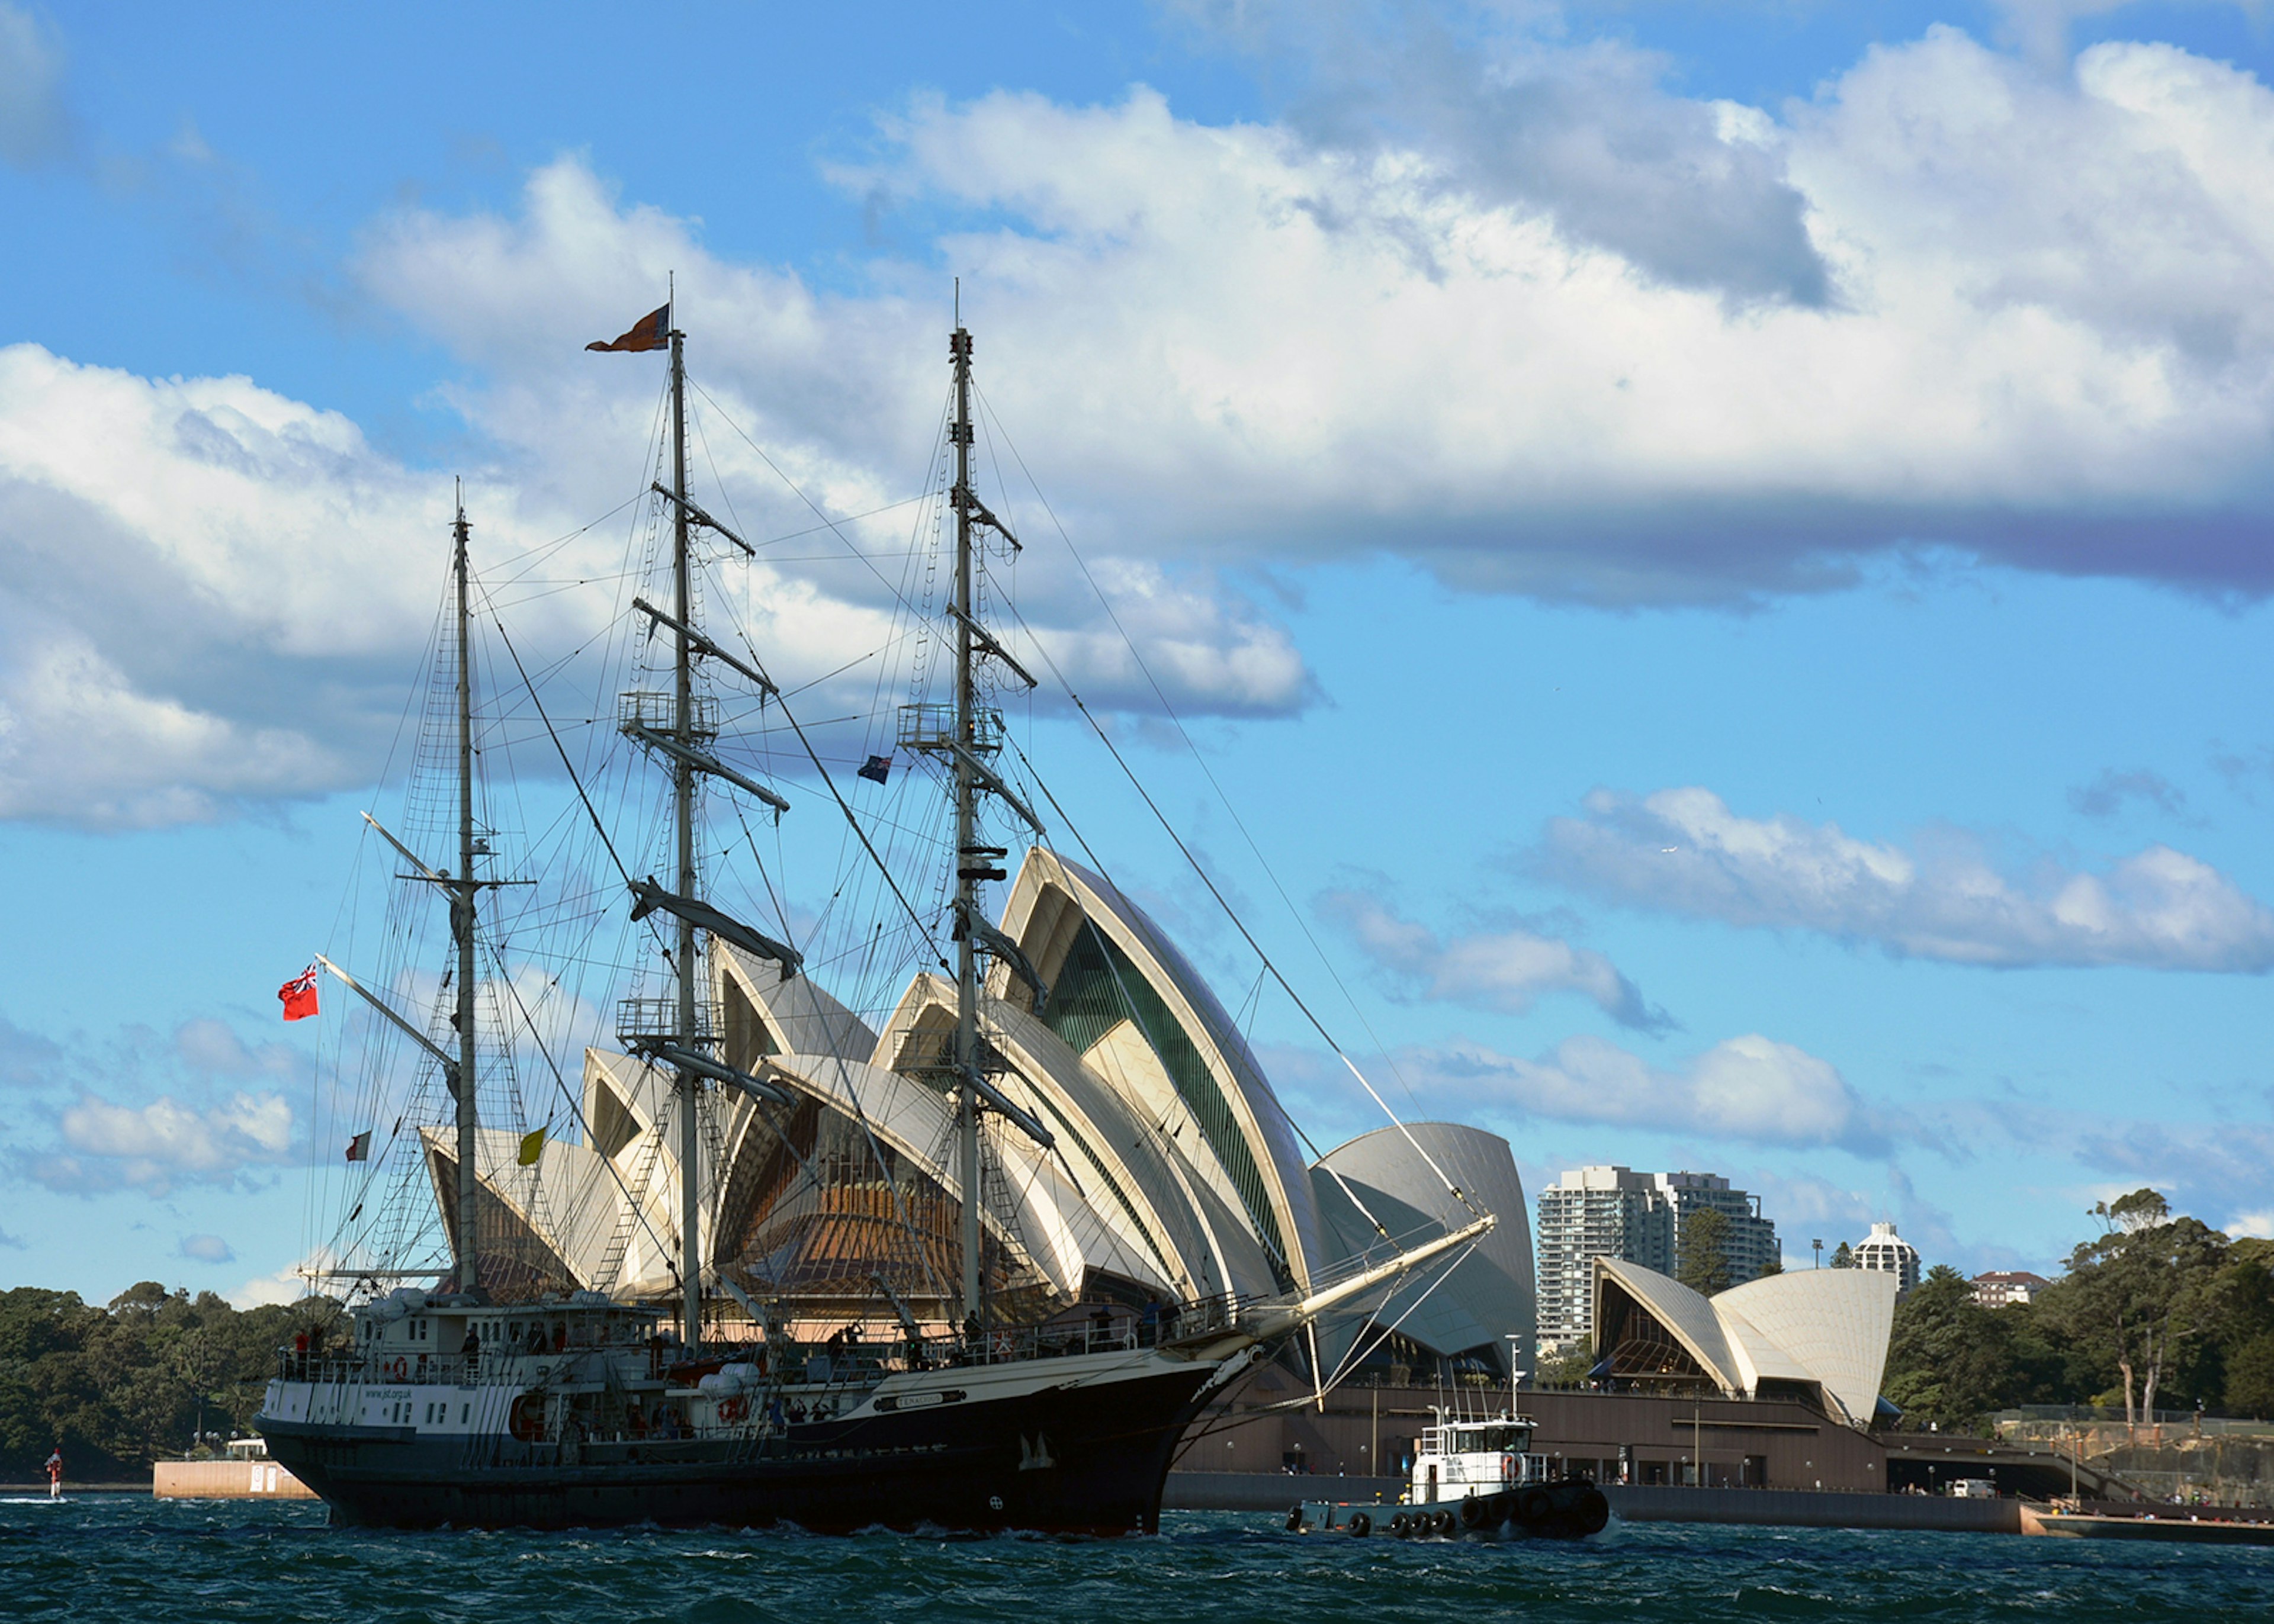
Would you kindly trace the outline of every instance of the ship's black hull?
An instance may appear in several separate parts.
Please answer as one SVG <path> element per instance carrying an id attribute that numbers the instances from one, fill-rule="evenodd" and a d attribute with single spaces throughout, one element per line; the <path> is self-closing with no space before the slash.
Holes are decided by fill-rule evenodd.
<path id="1" fill-rule="evenodd" d="M 789 1522 L 819 1533 L 870 1528 L 1035 1530 L 1103 1535 L 1156 1531 L 1165 1476 L 1182 1432 L 1201 1406 L 1214 1365 L 1199 1364 L 1108 1383 L 1043 1386 L 1015 1396 L 793 1427 L 773 1439 L 584 1445 L 566 1462 L 557 1448 L 496 1437 L 465 1442 L 420 1440 L 406 1428 L 320 1426 L 264 1420 L 270 1453 L 331 1506 L 335 1523 L 362 1526 L 558 1528 L 636 1524 L 759 1526 Z"/>

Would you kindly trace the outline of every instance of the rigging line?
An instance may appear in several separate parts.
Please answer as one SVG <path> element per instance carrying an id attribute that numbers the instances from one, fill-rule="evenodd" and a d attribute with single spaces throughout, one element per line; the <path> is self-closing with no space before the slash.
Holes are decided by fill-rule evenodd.
<path id="1" fill-rule="evenodd" d="M 791 932 L 787 907 L 776 889 L 770 870 L 758 849 L 740 801 L 730 796 L 729 801 L 765 888 L 767 896 L 774 910 L 776 921 L 782 931 L 786 941 L 790 939 Z M 726 853 L 723 849 L 720 854 L 722 861 Z"/>
<path id="2" fill-rule="evenodd" d="M 722 420 L 764 462 L 769 469 L 824 523 L 821 526 L 838 537 L 847 548 L 912 613 L 920 613 L 842 529 L 841 523 L 814 501 L 732 417 L 722 406 L 697 383 L 693 385 L 697 394 L 720 411 Z"/>
<path id="3" fill-rule="evenodd" d="M 929 944 L 938 962 L 945 968 L 946 959 L 931 931 L 901 889 L 840 792 L 802 727 L 777 692 L 776 703 L 855 834 L 910 919 Z M 755 662 L 758 656 L 746 634 L 742 638 Z"/>
<path id="4" fill-rule="evenodd" d="M 1110 736 L 1077 692 L 1074 691 L 1047 649 L 1035 635 L 1032 628 L 1013 605 L 1011 613 L 1027 632 L 1030 642 L 1034 643 L 1053 676 L 1064 689 L 1100 740 L 1105 746 L 1163 829 L 1169 836 L 1193 870 L 1201 879 L 1216 902 L 1248 944 L 1257 954 L 1260 960 L 1271 977 L 1279 983 L 1321 1037 L 1325 1041 L 1367 1094 L 1415 1151 L 1437 1176 L 1457 1199 L 1472 1212 L 1482 1215 L 1458 1184 L 1452 1179 L 1420 1144 L 1397 1114 L 1387 1102 L 1331 1034 L 1268 954 L 1224 895 L 1213 878 L 1200 863 L 1173 824 L 1166 817 L 1147 788 L 1130 766 Z M 1018 746 L 1015 741 L 1011 741 L 1012 747 L 1020 756 L 1021 762 L 1026 765 L 1038 785 L 1042 784 L 1041 775 L 1034 770 L 1032 762 Z M 1344 1186 L 1346 1193 L 1350 1193 L 1353 1201 L 1386 1237 L 1387 1232 L 1355 1194 L 1350 1192 L 1346 1183 Z M 1305 1142 L 1323 1163 L 1324 1159 L 1314 1141 L 1311 1140 L 1309 1135 L 1298 1124 L 1297 1131 Z M 1053 808 L 1058 810 L 1062 818 L 1065 815 L 1063 809 L 1056 801 L 1054 796 L 1050 796 Z M 1344 1184 L 1340 1174 L 1330 1167 L 1327 1169 L 1337 1178 L 1338 1184 Z M 1096 854 L 1089 848 L 1085 839 L 1082 843 L 1085 851 L 1096 861 Z M 1341 986 L 1340 978 L 1336 977 L 1337 987 Z M 1362 1012 L 1360 1018 L 1362 1025 L 1366 1025 Z M 1045 786 L 1044 793 L 1047 797 L 1050 793 Z M 1107 872 L 1101 867 L 1101 876 Z M 1222 792 L 1219 786 L 1218 793 L 1221 798 Z M 1278 883 L 1274 876 L 1274 884 Z M 1369 1035 L 1373 1035 L 1368 1026 Z M 1284 898 L 1284 888 L 1281 893 Z M 1233 815 L 1237 821 L 1236 811 Z M 1117 883 L 1115 889 L 1119 890 Z M 1378 1037 L 1375 1041 L 1379 1047 Z M 1187 735 L 1187 743 L 1191 742 Z M 1331 966 L 1329 972 L 1332 974 Z M 1212 773 L 1210 778 L 1214 782 Z M 1410 1086 L 1407 1091 L 1411 1094 Z M 1346 999 L 1348 995 L 1345 988 Z"/>
<path id="5" fill-rule="evenodd" d="M 584 1135 L 587 1147 L 594 1143 L 594 1132 L 543 1040 L 495 943 L 484 944 L 498 973 L 500 981 L 512 998 L 532 1040 L 568 1103 L 572 1118 Z M 599 1157 L 659 1253 L 668 1251 L 647 1218 L 642 1203 L 635 1199 L 611 1157 Z"/>
<path id="6" fill-rule="evenodd" d="M 1063 808 L 1057 801 L 1048 785 L 1014 738 L 1007 741 L 1029 776 L 1049 802 L 1065 827 L 1072 833 L 1079 845 L 1096 868 L 1101 878 L 1112 886 L 1117 894 L 1123 894 L 1118 882 L 1113 879 L 1111 869 L 1103 862 L 1079 828 L 1067 815 Z M 1388 1230 L 1379 1217 L 1372 1212 L 1342 1173 L 1329 1162 L 1327 1156 L 1302 1126 L 1291 1116 L 1287 1119 L 1313 1155 L 1316 1163 L 1325 1168 L 1346 1197 L 1384 1240 L 1390 1239 Z M 1251 946 L 1255 948 L 1265 971 L 1280 980 L 1282 986 L 1286 985 L 1284 977 L 1278 977 L 1278 973 L 1267 955 L 1263 954 L 1260 947 L 1256 947 L 1251 936 L 1248 939 Z M 1476 1210 L 1473 1207 L 1449 1179 L 1445 1179 L 1449 1188 L 1472 1213 Z M 1243 935 L 1246 934 L 1244 925 L 1240 925 L 1237 916 L 1233 914 L 1233 921 L 1241 930 Z M 1397 1120 L 1394 1113 L 1389 1113 L 1386 1105 L 1382 1108 L 1395 1124 Z M 1260 972 L 1257 985 L 1259 993 L 1262 980 L 1262 973 Z M 1332 1037 L 1327 1036 L 1330 1047 L 1334 1047 Z M 1178 838 L 1172 828 L 1170 831 L 1172 838 Z M 1299 1008 L 1301 1001 L 1298 996 L 1295 999 Z M 1409 1132 L 1405 1136 L 1411 1143 L 1412 1136 Z M 1445 1178 L 1443 1173 L 1439 1169 L 1440 1179 Z M 1425 1161 L 1428 1160 L 1426 1151 L 1422 1153 Z M 1243 1034 L 1240 1039 L 1244 1045 L 1246 1040 Z M 1429 1163 L 1434 1169 L 1436 1164 L 1433 1162 Z M 1292 989 L 1289 989 L 1291 996 L 1294 996 Z M 1220 903 L 1224 900 L 1219 893 L 1218 899 Z M 1363 1085 L 1365 1080 L 1361 1075 L 1359 1079 Z M 1324 1030 L 1321 1028 L 1321 1035 L 1326 1036 Z M 1142 786 L 1139 786 L 1140 793 L 1143 793 Z M 1312 1024 L 1318 1026 L 1314 1017 Z M 1231 913 L 1227 903 L 1226 913 Z M 1376 1101 L 1380 1104 L 1379 1096 L 1375 1095 Z M 1206 881 L 1207 877 L 1204 873 L 1201 877 Z M 1420 1147 L 1416 1144 L 1415 1148 L 1419 1151 Z M 1178 839 L 1180 849 L 1183 843 Z M 1398 1124 L 1403 1132 L 1403 1124 Z M 1339 1056 L 1340 1051 L 1337 1046 L 1337 1051 Z M 1155 815 L 1159 816 L 1156 808 Z M 1191 861 L 1188 853 L 1186 860 Z M 1344 1056 L 1346 1064 L 1350 1064 Z M 1356 1069 L 1353 1065 L 1352 1070 L 1355 1074 Z M 1212 882 L 1209 888 L 1214 889 Z M 1056 674 L 1055 665 L 1052 672 Z M 1077 696 L 1076 703 L 1081 703 Z M 1124 771 L 1127 770 L 1125 763 Z M 1367 1092 L 1372 1093 L 1370 1086 Z"/>
<path id="7" fill-rule="evenodd" d="M 1459 1185 L 1440 1166 L 1352 1060 L 1261 947 L 1161 809 L 1085 703 L 1069 688 L 1070 696 L 1153 814 L 1228 917 L 1313 1026 L 1412 1147 L 1458 1200 L 1473 1214 L 1483 1215 Z"/>
<path id="8" fill-rule="evenodd" d="M 1304 1395 L 1254 1409 L 1224 1413 L 1216 1421 L 1189 1434 L 1177 1454 L 1179 1460 L 1201 1439 L 1277 1414 L 1308 1408 L 1329 1392 L 1336 1390 L 1359 1361 L 1346 1357 L 1333 1378 L 1315 1387 L 1314 1395 Z M 1452 1260 L 1424 1292 L 1367 1350 L 1367 1357 L 1382 1346 L 1403 1325 L 1436 1288 L 1477 1247 L 1473 1243 Z M 1353 1349 L 1362 1338 L 1354 1339 Z"/>
<path id="9" fill-rule="evenodd" d="M 629 891 L 633 887 L 632 881 L 561 743 L 546 715 L 542 703 L 501 620 L 493 614 L 493 621 L 541 719 L 545 719 L 548 733 L 595 830 Z M 651 919 L 647 925 L 659 951 L 666 951 L 659 931 Z"/>
<path id="10" fill-rule="evenodd" d="M 645 492 L 640 492 L 627 499 L 622 503 L 572 530 L 546 542 L 538 544 L 519 553 L 493 558 L 491 567 L 508 568 L 518 563 L 533 569 L 542 560 L 540 555 L 548 554 L 591 531 L 639 500 Z M 502 584 L 509 584 L 523 578 L 522 574 L 508 574 L 502 579 Z"/>
<path id="11" fill-rule="evenodd" d="M 719 472 L 707 442 L 699 411 L 688 414 L 706 464 L 710 469 L 714 484 L 729 512 L 729 515 L 738 534 L 745 529 L 733 503 L 731 493 Z"/>
<path id="12" fill-rule="evenodd" d="M 1386 1343 L 1462 1262 L 1477 1251 L 1479 1243 L 1472 1241 L 1444 1267 L 1412 1303 L 1360 1355 L 1359 1345 L 1365 1341 L 1363 1333 L 1353 1338 L 1352 1345 L 1333 1376 L 1320 1390 L 1321 1394 L 1338 1386 L 1351 1371 Z M 1389 1296 L 1394 1296 L 1404 1279 L 1401 1274 L 1398 1286 L 1394 1286 Z"/>
<path id="13" fill-rule="evenodd" d="M 1035 492 L 1038 500 L 1047 514 L 1066 548 L 1088 585 L 1112 622 L 1118 634 L 1130 651 L 1133 659 L 1152 689 L 1163 710 L 1173 725 L 1179 737 L 1184 742 L 1222 803 L 1254 856 L 1270 881 L 1290 914 L 1295 920 L 1318 959 L 1353 1012 L 1357 1016 L 1376 1049 L 1382 1053 L 1391 1071 L 1407 1093 L 1409 1099 L 1415 1099 L 1410 1085 L 1404 1079 L 1394 1058 L 1389 1056 L 1387 1048 L 1374 1031 L 1368 1019 L 1330 959 L 1326 954 L 1302 914 L 1295 906 L 1269 861 L 1262 853 L 1261 847 L 1239 815 L 1237 808 L 1225 792 L 1201 753 L 1186 728 L 1180 717 L 1168 698 L 1134 642 L 1129 635 L 1115 611 L 1110 599 L 1099 586 L 1086 560 L 1073 543 L 1070 535 L 1054 510 L 1027 464 L 998 415 L 993 412 L 990 403 L 987 402 L 983 393 L 975 382 L 974 390 L 979 395 L 982 410 L 987 417 L 992 420 L 996 430 L 1002 434 L 1005 445 L 1011 450 L 1013 455 Z M 1375 1094 L 1371 1085 L 1361 1075 L 1359 1080 L 1366 1085 L 1367 1092 L 1374 1097 L 1378 1103 L 1382 1103 L 1379 1094 Z M 1053 661 L 1052 667 L 1054 674 L 1058 674 L 1062 686 L 1066 686 L 1062 673 L 1058 673 Z M 1035 642 L 1037 648 L 1041 647 L 1039 640 L 1035 638 L 1031 628 L 1027 628 L 1030 639 Z M 1014 605 L 1013 614 L 1020 619 L 1022 627 L 1027 626 L 1023 616 L 1019 616 Z M 1342 1056 L 1346 1065 L 1350 1065 L 1355 1075 L 1357 1070 L 1349 1061 L 1347 1056 Z M 1389 1109 L 1385 1102 L 1382 1108 L 1387 1112 Z M 1047 661 L 1049 657 L 1045 650 L 1044 657 Z M 1393 1112 L 1392 1120 L 1397 1120 Z M 1092 726 L 1096 726 L 1093 718 Z M 1077 697 L 1077 705 L 1081 703 Z"/>

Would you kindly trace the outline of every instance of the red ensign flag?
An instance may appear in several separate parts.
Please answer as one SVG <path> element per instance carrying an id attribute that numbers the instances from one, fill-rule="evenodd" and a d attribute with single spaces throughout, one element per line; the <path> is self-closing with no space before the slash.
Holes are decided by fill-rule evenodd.
<path id="1" fill-rule="evenodd" d="M 291 1021 L 316 1016 L 319 1012 L 316 968 L 312 965 L 302 975 L 286 982 L 279 989 L 278 996 L 282 1006 L 282 1019 Z"/>

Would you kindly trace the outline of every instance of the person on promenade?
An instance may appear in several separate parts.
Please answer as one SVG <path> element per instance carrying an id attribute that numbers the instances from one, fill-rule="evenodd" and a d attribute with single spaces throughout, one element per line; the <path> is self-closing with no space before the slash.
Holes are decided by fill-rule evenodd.
<path id="1" fill-rule="evenodd" d="M 50 1479 L 50 1500 L 59 1500 L 61 1480 L 64 1469 L 59 1444 L 46 1461 L 46 1468 Z"/>

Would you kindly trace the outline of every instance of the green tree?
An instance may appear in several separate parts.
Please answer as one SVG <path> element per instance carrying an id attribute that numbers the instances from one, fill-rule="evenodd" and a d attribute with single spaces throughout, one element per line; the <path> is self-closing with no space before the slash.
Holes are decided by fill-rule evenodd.
<path id="1" fill-rule="evenodd" d="M 1585 1381 L 1598 1360 L 1592 1339 L 1585 1339 L 1570 1350 L 1555 1357 L 1542 1361 L 1540 1380 L 1545 1385 L 1577 1385 Z"/>
<path id="2" fill-rule="evenodd" d="M 1728 1219 L 1713 1207 L 1700 1207 L 1685 1216 L 1680 1228 L 1678 1279 L 1683 1284 L 1708 1297 L 1728 1289 L 1733 1281 L 1728 1254 Z"/>
<path id="3" fill-rule="evenodd" d="M 263 1307 L 241 1312 L 211 1292 L 192 1295 L 147 1281 L 131 1288 L 105 1308 L 88 1305 L 72 1293 L 23 1288 L 0 1292 L 0 1470 L 29 1478 L 51 1448 L 62 1445 L 76 1477 L 125 1476 L 188 1446 L 202 1418 L 209 1429 L 242 1432 L 257 1411 L 275 1354 L 302 1327 L 318 1331 L 337 1321 L 340 1306 L 314 1297 L 292 1307 Z"/>
<path id="4" fill-rule="evenodd" d="M 2230 1350 L 2225 1365 L 2224 1407 L 2232 1413 L 2260 1419 L 2274 1418 L 2274 1332 L 2262 1335 Z"/>
<path id="5" fill-rule="evenodd" d="M 2144 1413 L 2152 1417 L 2157 1393 L 2166 1371 L 2194 1340 L 2217 1326 L 2227 1239 L 2192 1217 L 2173 1217 L 2163 1195 L 2144 1188 L 2091 1209 L 2105 1227 L 2101 1237 L 2074 1248 L 2058 1306 L 2071 1332 L 2084 1339 L 2115 1369 L 2129 1425 Z"/>
<path id="6" fill-rule="evenodd" d="M 1838 1270 L 1856 1267 L 1852 1248 L 1848 1242 L 1842 1241 L 1836 1247 L 1830 1260 L 1830 1267 Z"/>
<path id="7" fill-rule="evenodd" d="M 2014 1356 L 2012 1327 L 2001 1311 L 1985 1308 L 1975 1300 L 1971 1282 L 1955 1269 L 1937 1264 L 1896 1306 L 1883 1388 L 1887 1398 L 1904 1410 L 1907 1420 L 1917 1426 L 1931 1421 L 1946 1431 L 1979 1428 L 1992 1413 L 2015 1402 L 2021 1374 Z"/>

